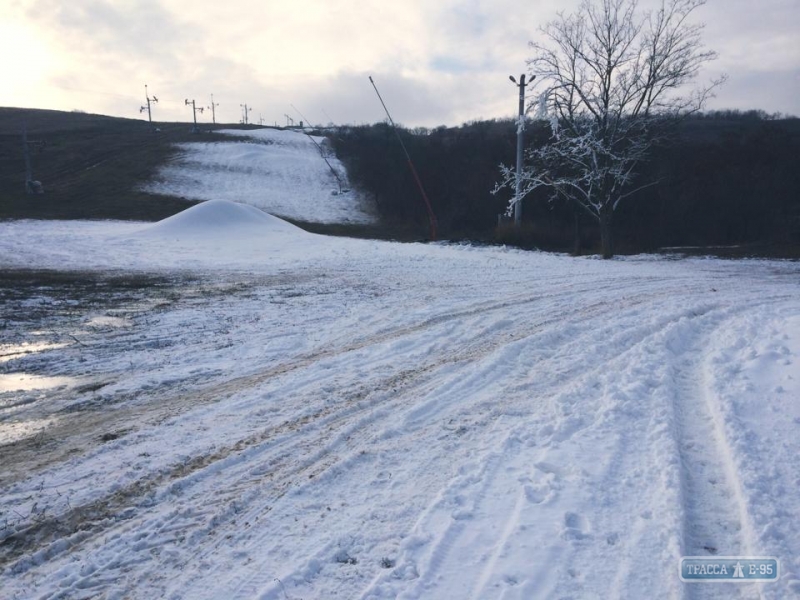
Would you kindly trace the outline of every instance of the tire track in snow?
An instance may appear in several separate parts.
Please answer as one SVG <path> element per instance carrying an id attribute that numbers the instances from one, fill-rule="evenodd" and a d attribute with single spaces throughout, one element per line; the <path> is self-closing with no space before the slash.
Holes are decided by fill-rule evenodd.
<path id="1" fill-rule="evenodd" d="M 482 302 L 456 311 L 443 313 L 411 324 L 376 332 L 360 338 L 347 338 L 328 342 L 327 348 L 296 356 L 285 362 L 188 392 L 170 393 L 162 397 L 157 390 L 151 390 L 147 401 L 121 405 L 114 410 L 93 410 L 74 413 L 31 438 L 0 447 L 0 459 L 10 465 L 20 465 L 3 481 L 7 485 L 22 477 L 29 477 L 32 471 L 39 470 L 68 458 L 73 458 L 96 446 L 102 435 L 113 431 L 135 432 L 138 423 L 157 424 L 197 406 L 214 403 L 244 390 L 256 387 L 267 381 L 345 354 L 407 337 L 438 325 L 470 317 L 481 316 L 543 302 L 542 309 L 552 313 L 553 305 L 547 303 L 591 289 L 593 284 L 571 284 L 555 293 L 549 294 L 523 294 L 501 301 Z M 537 329 L 568 318 L 589 316 L 591 307 L 601 311 L 610 300 L 599 300 L 589 307 L 583 306 L 570 308 L 546 320 L 536 320 Z M 646 296 L 638 296 L 637 302 L 646 300 Z"/>
<path id="2" fill-rule="evenodd" d="M 430 573 L 422 573 L 423 581 L 430 582 L 436 578 L 438 570 L 437 565 L 443 561 L 448 560 L 448 556 L 451 552 L 453 544 L 452 540 L 457 539 L 462 535 L 463 523 L 457 520 L 451 524 L 452 528 L 440 533 L 434 534 L 434 538 L 441 540 L 434 544 L 435 548 L 429 552 L 432 558 L 435 554 L 436 560 L 430 565 L 425 565 L 430 569 Z M 586 378 L 590 378 L 596 373 L 601 371 L 605 368 L 600 360 L 598 365 L 588 373 L 584 369 L 570 375 L 565 379 L 560 375 L 566 375 L 570 370 L 564 371 L 550 376 L 560 380 L 560 382 L 553 393 L 557 393 L 559 389 L 572 386 L 575 382 L 574 376 L 579 380 Z M 649 326 L 643 327 L 639 333 L 635 330 L 629 333 L 624 334 L 625 345 L 637 345 L 643 340 L 654 334 L 660 333 L 665 323 L 659 320 Z M 499 539 L 487 544 L 495 549 L 491 556 L 487 556 L 487 560 L 491 560 L 501 555 L 505 542 L 501 539 Z M 464 593 L 472 593 L 479 596 L 487 581 L 490 575 L 489 573 L 485 573 L 470 591 Z M 384 576 L 378 575 L 377 578 L 360 597 L 365 598 L 371 596 L 381 584 L 381 580 Z M 564 345 L 574 344 L 578 347 L 586 343 L 583 335 L 563 340 Z M 299 577 L 305 579 L 301 574 L 306 571 L 301 567 L 292 574 L 285 576 L 284 580 Z M 429 440 L 419 438 L 415 442 L 415 444 L 424 446 L 434 452 Z M 665 322 L 669 323 L 683 318 L 683 314 L 682 313 L 669 317 L 665 317 Z M 490 454 L 477 461 L 482 464 L 496 462 L 497 458 L 492 462 L 491 457 L 495 455 Z M 585 331 L 581 332 L 585 335 L 598 335 L 587 322 Z M 271 598 L 280 598 L 280 590 L 276 587 L 270 595 L 264 596 Z M 491 478 L 487 472 L 486 477 L 480 478 L 489 486 L 491 482 L 486 483 Z M 552 357 L 556 362 L 560 362 L 564 355 Z M 436 408 L 436 412 L 442 410 L 441 404 L 448 404 L 445 402 L 440 402 Z M 412 413 L 417 412 L 417 408 L 411 406 L 407 412 Z M 514 525 L 507 524 L 499 529 L 505 530 Z M 434 510 L 438 505 L 438 501 L 435 501 L 433 507 L 427 510 Z M 425 410 L 426 414 L 429 418 L 432 414 L 430 410 Z M 575 433 L 574 431 L 564 433 L 567 437 Z M 622 305 L 618 304 L 612 308 L 620 309 Z M 609 350 L 613 355 L 613 348 L 616 344 L 609 344 L 613 347 Z M 511 494 L 510 499 L 513 500 L 518 496 Z M 434 525 L 434 529 L 438 529 L 441 525 Z M 513 506 L 509 505 L 508 510 L 512 511 Z M 605 338 L 602 332 L 599 334 L 604 340 Z M 546 370 L 546 365 L 542 364 L 541 367 Z M 493 472 L 501 467 L 496 465 L 497 469 L 494 469 Z M 567 439 L 562 436 L 561 441 Z M 416 421 L 420 419 L 412 419 L 412 421 Z M 440 395 L 436 396 L 441 400 Z M 447 492 L 440 493 L 447 495 Z M 521 487 L 517 485 L 517 490 Z M 441 523 L 441 518 L 437 522 Z M 533 496 L 537 495 L 534 491 Z M 424 420 L 430 421 L 430 418 Z M 412 589 L 418 589 L 418 586 Z M 385 597 L 384 594 L 379 597 Z M 601 313 L 596 316 L 601 316 Z"/>
<path id="3" fill-rule="evenodd" d="M 493 351 L 499 345 L 504 345 L 513 341 L 505 337 L 495 340 L 483 340 L 475 347 L 467 345 L 463 351 L 457 354 L 433 364 L 429 364 L 419 372 L 409 373 L 408 376 L 418 379 L 420 374 L 430 372 L 448 364 L 463 362 L 472 362 Z M 406 412 L 413 410 L 413 403 L 406 408 L 411 391 L 416 396 L 421 396 L 419 382 L 412 382 L 411 387 L 397 391 L 394 398 L 382 402 L 378 412 L 382 413 L 379 418 L 386 420 L 391 417 L 395 421 L 399 421 L 404 408 Z M 370 414 L 350 425 L 345 428 L 354 434 L 354 439 L 350 439 L 348 434 L 348 442 L 357 443 L 357 438 L 364 438 L 368 433 L 368 427 L 373 430 L 376 419 L 375 414 Z M 584 307 L 579 311 L 582 317 L 599 314 L 606 310 L 619 308 L 619 303 L 605 302 Z M 257 581 L 249 581 L 241 584 L 243 590 L 242 597 L 248 597 L 252 590 L 271 581 L 260 576 L 255 576 Z M 323 465 L 321 470 L 329 470 L 335 466 L 343 464 L 341 460 Z M 528 325 L 535 331 L 541 330 L 542 324 L 532 323 Z M 515 333 L 514 339 L 524 337 L 525 331 Z M 330 455 L 329 449 L 322 449 L 319 454 Z M 247 488 L 252 482 L 242 482 L 242 487 Z M 322 438 L 314 440 L 315 445 L 321 445 Z M 299 570 L 304 572 L 307 568 L 303 567 Z M 631 304 L 638 304 L 639 299 Z M 309 458 L 302 461 L 309 462 Z M 250 544 L 254 543 L 251 539 Z"/>
<path id="4" fill-rule="evenodd" d="M 346 427 L 347 431 L 352 432 L 353 438 L 348 437 L 348 441 L 357 444 L 358 440 L 368 437 L 375 428 L 375 422 L 379 419 L 386 421 L 403 421 L 401 415 L 405 412 L 413 412 L 414 405 L 408 401 L 414 397 L 424 397 L 425 381 L 419 381 L 420 376 L 430 374 L 447 365 L 461 363 L 468 364 L 476 361 L 500 347 L 526 336 L 540 331 L 547 325 L 553 324 L 553 319 L 529 324 L 528 328 L 514 333 L 512 338 L 504 337 L 492 340 L 479 339 L 475 345 L 468 344 L 459 352 L 403 376 L 410 379 L 410 386 L 392 390 L 394 394 L 393 398 L 382 401 L 376 412 L 381 413 L 378 418 L 372 413 Z M 260 573 L 241 583 L 235 598 L 250 598 L 262 587 L 270 584 L 272 578 L 264 573 Z M 597 314 L 601 307 L 608 309 L 613 305 L 609 301 L 584 307 L 578 311 L 583 318 L 593 314 Z M 337 461 L 325 465 L 323 470 L 329 470 L 349 460 L 345 457 Z M 320 456 L 330 454 L 329 447 L 319 451 Z M 283 586 L 275 586 L 276 594 L 281 595 L 278 591 Z M 301 567 L 298 572 L 306 572 L 308 567 Z M 314 462 L 314 459 L 304 459 L 304 462 Z M 253 540 L 249 540 L 250 546 L 257 543 Z M 390 387 L 400 387 L 393 383 Z M 327 551 L 323 549 L 319 552 L 323 554 Z M 315 445 L 323 440 L 317 439 Z M 441 385 L 434 381 L 432 385 Z"/>
<path id="5" fill-rule="evenodd" d="M 199 456 L 149 481 L 138 482 L 129 490 L 123 490 L 109 500 L 78 509 L 78 515 L 98 511 L 98 516 L 115 514 L 157 488 L 166 486 L 172 481 L 189 477 L 195 472 L 205 470 L 225 459 L 233 453 L 250 449 L 280 432 L 271 431 L 240 440 L 234 445 L 209 455 Z M 448 319 L 429 320 L 424 323 L 381 334 L 366 340 L 361 340 L 342 349 L 335 349 L 306 357 L 301 364 L 280 365 L 266 373 L 260 373 L 230 381 L 203 391 L 200 398 L 190 395 L 181 399 L 194 405 L 218 399 L 220 395 L 231 394 L 242 389 L 255 387 L 267 380 L 311 365 L 320 360 L 396 339 L 442 324 L 458 317 L 453 315 Z M 609 310 L 617 310 L 621 307 L 612 300 L 606 300 L 577 308 L 537 322 L 530 322 L 522 331 L 515 331 L 514 338 L 520 338 L 537 332 L 546 327 L 571 318 L 584 319 L 602 314 Z M 401 376 L 416 382 L 426 371 L 450 363 L 475 359 L 510 341 L 508 337 L 489 340 L 477 340 L 474 345 L 466 347 L 464 352 L 448 357 L 438 364 L 429 365 L 418 372 L 411 372 Z M 301 418 L 295 423 L 292 435 L 296 437 L 297 429 L 311 423 L 323 424 L 327 414 L 315 413 Z M 337 423 L 344 427 L 351 422 L 353 416 L 371 408 L 367 407 L 335 416 Z M 483 314 L 492 308 L 484 307 L 462 312 L 461 317 Z M 319 458 L 309 462 L 309 467 L 321 467 Z M 244 479 L 240 483 L 242 489 L 252 485 L 252 481 Z M 511 303 L 503 302 L 494 309 L 508 308 Z M 542 298 L 536 296 L 528 298 L 527 303 L 532 303 Z M 297 450 L 300 444 L 295 440 L 289 447 Z M 644 302 L 647 298 L 637 298 L 632 304 Z M 386 382 L 387 387 L 395 384 L 391 377 Z M 105 505 L 106 513 L 100 512 L 101 505 Z M 311 444 L 317 444 L 321 439 L 314 439 Z M 363 427 L 356 427 L 354 431 L 363 431 Z M 332 465 L 323 465 L 323 471 Z M 38 539 L 41 545 L 47 540 Z M 295 471 L 294 476 L 303 471 Z"/>
<path id="6" fill-rule="evenodd" d="M 522 459 L 523 443 L 516 433 L 511 433 L 497 449 L 462 466 L 457 476 L 448 483 L 418 518 L 404 545 L 403 557 L 393 573 L 413 573 L 415 578 L 412 584 L 398 593 L 397 599 L 424 598 L 427 590 L 446 581 L 449 595 L 467 600 L 479 600 L 486 597 L 484 591 L 494 573 L 494 566 L 505 548 L 510 537 L 519 524 L 523 506 L 529 502 L 541 502 L 544 498 L 533 498 L 534 493 L 530 486 L 521 482 L 530 480 L 509 467 L 509 463 L 519 463 Z M 358 596 L 362 600 L 374 597 L 385 597 L 379 592 L 384 576 L 380 575 Z M 497 521 L 496 527 L 490 530 L 477 524 Z M 494 492 L 488 504 L 490 492 Z M 529 465 L 527 470 L 534 471 Z"/>
<path id="7" fill-rule="evenodd" d="M 57 539 L 71 536 L 79 531 L 83 532 L 79 544 L 115 525 L 110 520 L 114 515 L 143 502 L 147 496 L 178 481 L 189 483 L 200 473 L 207 477 L 243 461 L 252 461 L 265 452 L 277 455 L 270 467 L 285 467 L 284 478 L 273 482 L 273 486 L 282 496 L 290 479 L 319 466 L 330 450 L 317 446 L 338 433 L 338 428 L 348 425 L 354 416 L 374 408 L 373 404 L 362 402 L 368 393 L 365 387 L 358 383 L 355 389 L 343 393 L 347 399 L 340 405 L 325 407 L 318 411 L 305 414 L 274 427 L 266 428 L 207 454 L 198 455 L 165 469 L 152 473 L 113 493 L 84 505 L 77 506 L 62 514 L 37 520 L 0 541 L 0 568 L 24 553 L 29 554 Z M 399 388 L 404 381 L 413 382 L 426 368 L 418 372 L 404 372 L 387 377 L 372 390 L 380 392 L 392 388 Z M 264 479 L 268 472 L 254 477 L 245 477 L 210 504 L 217 505 L 236 497 L 240 490 L 252 485 L 255 479 Z M 315 458 L 299 461 L 296 452 L 306 445 L 308 433 L 320 433 L 307 447 Z M 253 471 L 253 466 L 245 464 L 244 471 Z M 304 428 L 311 431 L 304 434 Z"/>
<path id="8" fill-rule="evenodd" d="M 485 540 L 479 545 L 467 545 L 472 548 L 493 548 L 493 551 L 485 556 L 486 562 L 480 576 L 474 581 L 474 585 L 466 590 L 457 586 L 464 586 L 466 581 L 470 581 L 475 569 L 481 570 L 481 566 L 469 565 L 465 568 L 467 560 L 463 557 L 448 568 L 453 572 L 460 572 L 460 577 L 448 580 L 449 585 L 433 590 L 427 590 L 431 594 L 447 589 L 448 593 L 457 588 L 459 592 L 452 597 L 467 597 L 471 594 L 475 597 L 480 597 L 491 579 L 492 564 L 502 555 L 508 535 L 498 533 L 513 528 L 513 524 L 506 522 L 495 526 L 499 538 L 492 541 Z M 420 566 L 419 573 L 420 581 L 401 591 L 410 598 L 425 598 L 424 590 L 438 581 L 437 585 L 444 585 L 441 581 L 442 562 L 448 560 L 453 544 L 449 542 L 450 537 L 460 538 L 464 536 L 463 523 L 457 519 L 451 523 L 452 531 L 444 533 L 434 533 L 441 528 L 441 519 L 432 519 L 429 525 L 433 530 L 434 541 L 424 543 L 433 545 L 435 549 L 427 551 L 432 556 L 437 556 L 436 560 Z M 615 348 L 622 345 L 626 351 L 641 346 L 647 347 L 653 340 L 660 346 L 664 343 L 660 338 L 662 333 L 676 325 L 680 328 L 685 319 L 703 319 L 703 312 L 716 313 L 712 306 L 699 309 L 690 308 L 655 321 L 638 333 L 634 331 L 620 340 L 612 341 L 608 340 L 608 347 Z M 576 373 L 566 369 L 567 380 L 562 383 L 564 388 L 577 385 L 582 381 L 589 381 L 607 368 L 603 357 L 596 357 L 598 364 L 593 369 Z M 384 575 L 378 575 L 371 585 L 361 594 L 360 598 L 385 597 L 399 591 L 393 588 L 393 593 L 383 588 L 383 584 L 390 580 Z M 508 491 L 509 486 L 505 486 L 500 494 L 504 499 L 501 503 L 506 507 L 498 512 L 502 515 L 514 515 L 516 511 L 512 504 L 516 496 Z M 579 514 L 573 518 L 566 515 L 567 535 L 574 531 L 579 540 L 584 534 Z M 567 427 L 567 432 L 556 431 L 553 436 L 560 444 L 578 432 Z M 480 463 L 492 463 L 491 454 L 481 458 Z M 424 538 L 424 533 L 414 534 L 420 526 L 416 526 L 411 535 Z M 552 388 L 552 381 L 547 388 L 557 395 L 559 388 Z M 585 340 L 576 339 L 577 344 L 585 343 Z M 513 586 L 514 582 L 509 581 L 505 584 Z M 608 541 L 609 545 L 613 545 L 617 541 Z M 433 506 L 432 510 L 438 506 L 438 501 Z M 499 578 L 495 583 L 502 584 Z M 619 577 L 625 578 L 624 572 Z M 532 593 L 529 588 L 525 593 Z M 642 352 L 648 353 L 645 347 Z M 606 339 L 601 334 L 599 338 Z M 437 539 L 443 540 L 440 544 Z M 574 523 L 579 524 L 573 528 Z M 533 597 L 529 595 L 520 597 Z M 541 448 L 546 448 L 549 444 Z"/>
<path id="9" fill-rule="evenodd" d="M 272 482 L 272 487 L 278 491 L 276 499 L 284 494 L 291 479 L 313 469 L 312 477 L 336 463 L 322 464 L 332 449 L 324 445 L 325 439 L 365 433 L 364 426 L 374 419 L 372 415 L 352 423 L 354 417 L 373 408 L 373 403 L 360 405 L 368 389 L 362 384 L 357 384 L 360 391 L 350 394 L 344 408 L 329 409 L 305 416 L 276 429 L 268 429 L 208 455 L 197 456 L 168 470 L 138 481 L 113 495 L 76 508 L 69 513 L 36 525 L 18 534 L 6 545 L 12 557 L 23 551 L 31 551 L 55 537 L 66 537 L 79 528 L 84 532 L 75 545 L 85 542 L 90 534 L 95 535 L 105 531 L 111 525 L 109 518 L 141 500 L 158 488 L 169 485 L 171 481 L 192 479 L 195 471 L 211 470 L 206 477 L 224 468 L 229 457 L 234 453 L 247 452 L 247 460 L 252 461 L 263 450 L 273 450 L 281 455 L 278 462 L 269 466 L 277 468 L 288 468 L 281 480 Z M 442 366 L 475 358 L 477 352 L 490 352 L 498 342 L 505 343 L 507 338 L 500 340 L 481 340 L 481 349 L 468 345 L 465 350 L 418 369 L 395 374 L 375 385 L 369 386 L 369 394 L 388 391 L 398 392 L 406 384 L 419 385 L 424 375 Z M 306 441 L 300 429 L 311 424 L 315 429 L 326 428 L 324 432 L 308 444 L 313 457 L 303 459 L 297 468 L 297 451 L 302 449 Z M 245 477 L 222 495 L 225 500 L 216 500 L 212 505 L 220 505 L 237 495 L 239 490 L 252 486 L 255 478 Z M 203 392 L 205 396 L 212 392 L 217 394 L 233 385 L 242 387 L 243 378 Z M 271 375 L 276 376 L 308 365 L 303 364 L 275 370 Z M 266 376 L 262 373 L 255 378 L 247 378 L 248 383 L 255 386 Z M 381 335 L 379 341 L 383 343 L 401 335 L 396 332 L 391 336 Z M 403 401 L 404 396 L 401 392 L 391 404 L 395 405 Z M 345 353 L 349 350 L 324 353 L 326 357 Z M 534 323 L 531 329 L 538 330 L 547 323 Z M 381 412 L 385 418 L 390 415 L 389 409 L 383 408 Z M 340 433 L 336 427 L 344 427 L 350 432 Z M 271 439 L 283 435 L 283 440 L 277 443 Z M 159 531 L 163 531 L 166 523 L 159 523 Z M 239 457 L 231 457 L 233 463 L 239 462 Z M 246 465 L 245 470 L 249 472 L 253 468 Z M 367 346 L 366 341 L 356 347 Z M 92 522 L 86 522 L 90 514 Z"/>
<path id="10" fill-rule="evenodd" d="M 369 392 L 383 391 L 396 386 L 403 380 L 413 382 L 424 373 L 445 365 L 475 358 L 477 350 L 471 346 L 415 371 L 397 373 L 368 389 L 359 383 L 360 392 L 338 391 L 349 397 L 344 408 L 331 406 L 303 416 L 276 428 L 269 428 L 208 454 L 196 456 L 167 469 L 149 475 L 110 495 L 81 506 L 76 506 L 64 514 L 42 519 L 0 541 L 0 567 L 24 553 L 30 553 L 56 539 L 70 536 L 80 529 L 83 533 L 81 543 L 91 530 L 104 531 L 110 524 L 108 518 L 141 500 L 158 488 L 222 461 L 231 455 L 261 444 L 276 436 L 287 436 L 295 449 L 300 445 L 297 436 L 299 429 L 311 423 L 319 427 L 328 426 L 327 434 L 333 435 L 335 424 L 347 424 L 357 413 L 369 410 L 370 406 L 358 408 L 357 404 Z M 183 394 L 160 400 L 157 408 L 150 405 L 123 408 L 108 415 L 102 412 L 91 412 L 73 419 L 69 425 L 69 431 L 81 431 L 81 436 L 72 435 L 72 445 L 53 457 L 55 462 L 77 445 L 95 442 L 99 433 L 145 419 L 158 423 L 164 421 L 188 408 L 218 401 L 247 389 L 253 389 L 265 382 L 311 366 L 320 362 L 373 346 L 393 341 L 457 319 L 482 315 L 507 308 L 512 302 L 500 302 L 452 313 L 355 341 L 347 345 L 306 355 L 287 364 L 282 364 L 250 375 L 228 380 L 195 393 Z M 513 306 L 539 301 L 541 296 L 527 296 L 513 302 Z M 528 331 L 535 331 L 553 323 L 555 318 L 529 325 Z M 490 352 L 499 340 L 477 340 L 486 352 Z M 47 434 L 53 436 L 66 435 L 62 428 L 57 427 Z M 603 302 L 576 311 L 596 310 Z M 240 486 L 245 487 L 251 482 L 243 481 Z M 503 338 L 499 343 L 506 343 L 508 338 Z M 268 441 L 266 447 L 274 445 Z"/>
<path id="11" fill-rule="evenodd" d="M 701 331 L 682 349 L 675 368 L 675 416 L 677 432 L 676 440 L 681 470 L 681 493 L 684 514 L 682 551 L 685 556 L 731 556 L 751 554 L 749 540 L 753 539 L 746 507 L 741 496 L 741 486 L 731 449 L 727 442 L 708 384 L 702 348 L 710 332 Z M 714 585 L 683 584 L 684 596 L 690 600 L 760 598 L 757 584 L 719 583 Z"/>

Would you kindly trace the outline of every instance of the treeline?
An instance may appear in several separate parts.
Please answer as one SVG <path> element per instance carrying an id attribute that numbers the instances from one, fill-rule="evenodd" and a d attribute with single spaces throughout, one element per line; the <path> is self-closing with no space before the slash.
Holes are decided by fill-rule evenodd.
<path id="1" fill-rule="evenodd" d="M 440 231 L 447 236 L 473 236 L 490 232 L 506 200 L 493 197 L 490 192 L 497 178 L 497 166 L 513 157 L 515 150 L 514 124 L 510 121 L 482 121 L 454 128 L 399 130 L 400 135 L 414 163 L 437 217 Z M 338 128 L 330 137 L 337 155 L 347 168 L 352 183 L 372 196 L 385 223 L 402 230 L 411 225 L 426 232 L 428 220 L 426 208 L 402 149 L 392 128 L 383 122 L 376 125 Z"/>
<path id="2" fill-rule="evenodd" d="M 687 118 L 668 143 L 658 148 L 641 170 L 640 182 L 658 182 L 626 200 L 614 215 L 617 251 L 638 252 L 673 246 L 758 246 L 779 248 L 778 254 L 792 254 L 800 245 L 800 169 L 796 168 L 800 149 L 800 119 L 789 119 L 756 111 L 720 111 Z M 398 131 L 416 167 L 437 217 L 441 238 L 508 242 L 554 250 L 593 252 L 598 246 L 598 230 L 591 217 L 561 202 L 549 203 L 546 191 L 539 190 L 524 200 L 523 227 L 518 230 L 506 224 L 498 227 L 498 215 L 503 214 L 513 193 L 510 189 L 492 193 L 499 178 L 498 164 L 514 165 L 516 148 L 516 125 L 511 119 L 472 122 L 458 127 Z M 416 230 L 422 238 L 427 230 L 427 211 L 394 131 L 385 123 L 341 128 L 329 133 L 337 154 L 348 168 L 352 183 L 373 197 L 386 227 L 399 233 Z M 529 125 L 525 136 L 528 144 L 544 143 L 549 135 L 547 126 L 538 122 Z"/>

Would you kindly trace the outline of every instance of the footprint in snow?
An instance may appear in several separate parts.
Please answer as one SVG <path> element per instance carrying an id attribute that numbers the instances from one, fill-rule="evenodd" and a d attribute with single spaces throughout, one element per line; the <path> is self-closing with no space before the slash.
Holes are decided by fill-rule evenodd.
<path id="1" fill-rule="evenodd" d="M 546 463 L 536 463 L 536 470 L 533 475 L 520 477 L 519 481 L 523 484 L 523 488 L 526 499 L 531 503 L 537 505 L 545 503 L 553 499 L 556 495 L 556 468 Z"/>
<path id="2" fill-rule="evenodd" d="M 564 530 L 562 533 L 562 537 L 567 540 L 580 540 L 586 538 L 591 537 L 589 524 L 587 519 L 578 513 L 570 512 L 566 512 L 564 518 Z"/>

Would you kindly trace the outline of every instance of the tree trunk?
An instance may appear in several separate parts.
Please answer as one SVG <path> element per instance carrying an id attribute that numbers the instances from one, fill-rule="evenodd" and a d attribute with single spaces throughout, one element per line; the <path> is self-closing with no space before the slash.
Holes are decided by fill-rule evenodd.
<path id="1" fill-rule="evenodd" d="M 614 254 L 613 243 L 612 218 L 612 214 L 610 206 L 604 206 L 600 212 L 599 219 L 601 239 L 601 250 L 603 259 L 608 259 L 612 258 Z"/>
<path id="2" fill-rule="evenodd" d="M 580 214 L 577 210 L 573 210 L 574 225 L 573 228 L 573 256 L 580 256 L 581 252 L 581 235 L 580 218 Z"/>

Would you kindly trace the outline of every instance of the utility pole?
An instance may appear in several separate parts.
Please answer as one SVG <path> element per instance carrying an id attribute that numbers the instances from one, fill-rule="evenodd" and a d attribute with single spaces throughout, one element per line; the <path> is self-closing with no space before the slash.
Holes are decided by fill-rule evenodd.
<path id="1" fill-rule="evenodd" d="M 216 125 L 215 114 L 215 107 L 220 105 L 219 104 L 214 102 L 213 94 L 211 94 L 211 104 L 209 108 L 212 110 L 212 123 Z"/>
<path id="2" fill-rule="evenodd" d="M 508 77 L 515 85 L 519 87 L 519 117 L 517 127 L 517 140 L 516 177 L 514 211 L 514 220 L 516 228 L 521 225 L 522 215 L 522 179 L 525 121 L 525 87 L 535 79 L 535 75 L 532 76 L 530 81 L 526 84 L 525 77 L 524 72 L 520 77 L 519 84 L 513 76 Z"/>
<path id="3" fill-rule="evenodd" d="M 42 194 L 44 191 L 41 182 L 33 180 L 30 152 L 30 148 L 32 145 L 36 147 L 40 150 L 44 147 L 44 142 L 29 142 L 27 135 L 27 121 L 23 120 L 22 138 L 24 159 L 26 172 L 25 177 L 25 188 L 26 194 Z"/>
<path id="4" fill-rule="evenodd" d="M 23 121 L 23 147 L 26 171 L 25 180 L 25 189 L 27 194 L 33 193 L 32 188 L 32 172 L 29 147 L 27 135 L 27 125 L 26 121 Z"/>
<path id="5" fill-rule="evenodd" d="M 294 121 L 292 117 L 290 115 L 286 114 L 283 115 L 286 117 L 287 122 L 286 127 L 288 128 L 294 125 Z"/>
<path id="6" fill-rule="evenodd" d="M 197 124 L 197 120 L 196 115 L 198 111 L 203 113 L 204 109 L 203 107 L 196 107 L 195 101 L 193 98 L 191 101 L 185 98 L 185 105 L 192 105 L 194 124 L 192 129 L 192 133 L 200 133 Z"/>
<path id="7" fill-rule="evenodd" d="M 248 108 L 248 104 L 240 104 L 240 106 L 243 110 L 243 114 L 242 123 L 246 125 L 247 124 L 249 123 L 248 113 L 252 111 L 252 108 Z"/>
<path id="8" fill-rule="evenodd" d="M 148 114 L 148 122 L 152 125 L 151 107 L 151 103 L 158 103 L 158 98 L 154 96 L 151 99 L 149 96 L 147 85 L 145 85 L 146 95 L 146 106 L 140 106 L 140 114 L 146 110 Z"/>

